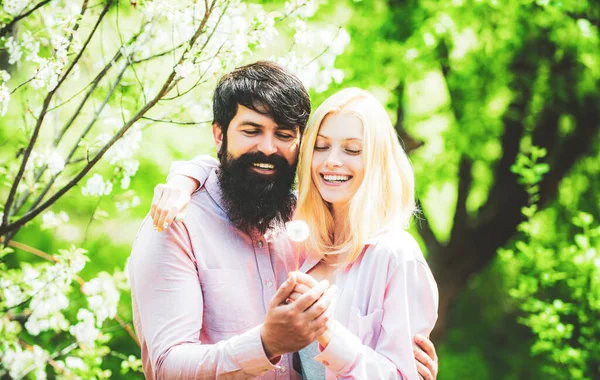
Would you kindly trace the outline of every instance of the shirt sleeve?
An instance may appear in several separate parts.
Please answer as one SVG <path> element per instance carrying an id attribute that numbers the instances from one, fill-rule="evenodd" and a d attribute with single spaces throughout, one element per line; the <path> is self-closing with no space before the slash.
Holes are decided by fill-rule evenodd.
<path id="1" fill-rule="evenodd" d="M 220 161 L 209 155 L 199 155 L 188 161 L 174 161 L 171 165 L 169 174 L 167 178 L 167 183 L 174 175 L 183 175 L 192 178 L 199 182 L 198 190 L 200 189 L 206 181 L 212 170 L 218 167 Z"/>
<path id="2" fill-rule="evenodd" d="M 385 292 L 381 324 L 377 323 L 373 328 L 374 333 L 378 331 L 379 335 L 375 349 L 363 344 L 359 338 L 339 323 L 335 321 L 332 337 L 328 345 L 315 359 L 322 363 L 340 378 L 349 379 L 419 379 L 413 351 L 414 336 L 418 333 L 428 336 L 432 330 L 437 319 L 438 297 L 437 286 L 429 268 L 425 262 L 414 260 L 400 261 L 390 275 Z"/>
<path id="3" fill-rule="evenodd" d="M 242 379 L 255 377 L 275 368 L 264 352 L 260 335 L 260 325 L 241 334 L 214 344 L 204 344 L 199 340 L 203 321 L 203 299 L 195 257 L 192 251 L 191 242 L 184 223 L 175 223 L 162 233 L 153 230 L 151 222 L 147 218 L 143 224 L 134 244 L 129 266 L 132 294 L 134 301 L 134 318 L 136 322 L 136 329 L 151 368 L 144 368 L 147 377 L 151 379 L 189 379 L 212 378 Z"/>

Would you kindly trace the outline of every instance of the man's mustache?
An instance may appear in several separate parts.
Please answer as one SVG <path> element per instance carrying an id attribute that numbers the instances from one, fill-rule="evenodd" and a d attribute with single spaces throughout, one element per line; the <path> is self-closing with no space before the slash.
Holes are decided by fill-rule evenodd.
<path id="1" fill-rule="evenodd" d="M 261 152 L 249 152 L 251 153 L 246 153 L 235 159 L 236 165 L 243 166 L 251 166 L 255 163 L 264 163 L 271 164 L 277 169 L 290 166 L 286 159 L 281 156 L 277 154 L 273 154 L 268 156 Z"/>

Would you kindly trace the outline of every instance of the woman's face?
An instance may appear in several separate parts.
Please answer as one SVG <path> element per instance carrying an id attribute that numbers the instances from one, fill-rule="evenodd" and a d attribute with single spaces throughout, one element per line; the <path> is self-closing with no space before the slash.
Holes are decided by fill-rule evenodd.
<path id="1" fill-rule="evenodd" d="M 364 178 L 363 145 L 363 127 L 361 122 L 356 116 L 334 113 L 326 116 L 322 121 L 315 144 L 311 167 L 313 180 L 322 198 L 333 206 L 334 211 L 348 204 L 358 189 Z"/>

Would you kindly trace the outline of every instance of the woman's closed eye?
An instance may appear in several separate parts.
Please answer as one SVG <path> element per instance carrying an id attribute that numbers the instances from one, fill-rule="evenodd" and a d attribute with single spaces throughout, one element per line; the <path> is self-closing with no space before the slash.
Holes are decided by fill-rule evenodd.
<path id="1" fill-rule="evenodd" d="M 317 145 L 313 148 L 317 151 L 324 151 L 330 148 L 328 147 L 330 146 L 322 145 Z"/>
<path id="2" fill-rule="evenodd" d="M 349 154 L 353 155 L 357 155 L 362 153 L 362 150 L 358 149 L 354 149 L 346 148 L 345 151 Z"/>

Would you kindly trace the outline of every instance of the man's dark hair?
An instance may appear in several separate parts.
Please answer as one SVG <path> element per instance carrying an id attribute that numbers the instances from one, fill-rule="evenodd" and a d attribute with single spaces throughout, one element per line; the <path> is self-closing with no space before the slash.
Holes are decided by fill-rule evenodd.
<path id="1" fill-rule="evenodd" d="M 276 63 L 265 61 L 260 61 L 238 68 L 222 77 L 217 85 L 213 99 L 213 121 L 222 129 L 225 145 L 227 130 L 230 123 L 238 111 L 238 105 L 242 105 L 259 113 L 270 116 L 278 125 L 293 127 L 298 124 L 300 135 L 304 132 L 311 110 L 310 98 L 305 88 L 298 78 Z"/>

